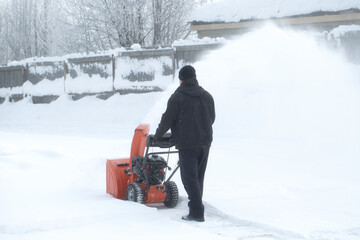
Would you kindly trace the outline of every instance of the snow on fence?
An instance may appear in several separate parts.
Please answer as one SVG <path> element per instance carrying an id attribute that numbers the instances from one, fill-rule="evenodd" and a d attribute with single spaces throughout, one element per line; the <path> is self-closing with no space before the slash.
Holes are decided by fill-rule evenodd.
<path id="1" fill-rule="evenodd" d="M 16 62 L 9 64 L 10 66 L 0 67 L 0 103 L 3 103 L 7 97 L 11 101 L 17 101 L 27 97 L 31 97 L 34 103 L 48 103 L 55 100 L 61 95 L 65 93 L 71 96 L 75 100 L 79 99 L 85 96 L 93 95 L 102 99 L 106 99 L 116 93 L 122 94 L 135 93 L 141 93 L 155 91 L 161 91 L 168 85 L 172 83 L 174 78 L 176 69 L 185 64 L 189 64 L 198 60 L 204 53 L 221 45 L 217 43 L 205 44 L 185 46 L 180 45 L 173 48 L 129 50 L 114 51 L 114 53 L 88 56 L 75 56 L 48 58 L 28 59 L 21 62 Z"/>
<path id="2" fill-rule="evenodd" d="M 358 27 L 352 31 L 346 31 L 346 27 L 344 30 L 343 28 L 344 33 L 341 33 L 341 27 L 339 30 L 338 34 L 339 34 L 336 39 L 338 39 L 338 46 L 342 48 L 344 50 L 345 54 L 350 61 L 357 64 L 360 64 L 360 26 L 356 26 Z M 337 33 L 336 28 L 333 34 Z"/>
<path id="3" fill-rule="evenodd" d="M 113 73 L 113 66 L 114 56 L 105 55 L 103 56 L 94 56 L 78 58 L 68 58 L 65 67 L 65 71 L 64 92 L 70 95 L 72 95 L 74 100 L 76 100 L 88 95 L 95 95 L 99 97 L 105 99 L 113 94 L 114 90 L 113 87 L 113 83 L 115 75 Z"/>
<path id="4" fill-rule="evenodd" d="M 31 96 L 34 103 L 48 103 L 55 100 L 64 93 L 69 94 L 75 100 L 91 95 L 106 99 L 116 93 L 122 94 L 161 91 L 174 80 L 176 69 L 184 65 L 196 62 L 211 50 L 221 47 L 224 41 L 220 39 L 215 41 L 208 40 L 197 43 L 179 42 L 171 48 L 120 50 L 107 54 L 86 56 L 66 56 L 58 58 L 30 59 L 9 64 L 11 66 L 0 67 L 0 105 L 7 97 L 11 101 L 17 101 L 26 97 Z M 343 50 L 350 61 L 360 65 L 360 26 L 353 25 L 351 26 L 341 26 L 330 31 L 320 34 L 318 41 L 322 41 L 327 44 Z"/>
<path id="5" fill-rule="evenodd" d="M 192 45 L 182 45 L 174 47 L 175 57 L 178 61 L 178 64 L 183 65 L 195 62 L 199 60 L 210 51 L 218 48 L 222 46 L 222 44 L 214 43 L 210 43 L 212 44 Z"/>
<path id="6" fill-rule="evenodd" d="M 23 66 L 10 66 L 8 67 L 0 67 L 0 102 L 1 104 L 4 100 L 3 96 L 11 96 L 12 101 L 17 101 L 23 98 L 23 89 L 22 87 L 25 80 L 25 70 Z"/>
<path id="7" fill-rule="evenodd" d="M 65 65 L 64 61 L 58 60 L 52 61 L 30 62 L 26 64 L 24 74 L 24 82 L 22 87 L 23 91 L 23 96 L 32 96 L 33 100 L 35 103 L 44 101 L 49 102 L 56 99 L 60 95 L 64 93 L 64 87 Z"/>

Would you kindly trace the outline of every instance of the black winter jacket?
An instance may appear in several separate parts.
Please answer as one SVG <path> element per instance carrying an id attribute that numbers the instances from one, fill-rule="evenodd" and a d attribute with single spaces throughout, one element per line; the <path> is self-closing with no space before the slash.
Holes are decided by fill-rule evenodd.
<path id="1" fill-rule="evenodd" d="M 209 93 L 199 86 L 198 81 L 194 78 L 188 79 L 182 83 L 172 95 L 168 101 L 166 112 L 162 116 L 161 121 L 156 131 L 155 136 L 158 137 L 162 137 L 170 128 L 177 149 L 194 148 L 205 146 L 210 146 L 213 138 L 213 134 L 212 125 L 215 120 L 215 110 L 213 97 Z"/>

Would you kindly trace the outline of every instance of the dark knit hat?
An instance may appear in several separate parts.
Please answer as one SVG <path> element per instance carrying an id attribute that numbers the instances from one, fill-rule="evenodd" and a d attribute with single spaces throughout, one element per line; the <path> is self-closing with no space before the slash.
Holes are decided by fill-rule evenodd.
<path id="1" fill-rule="evenodd" d="M 187 79 L 196 78 L 196 73 L 195 69 L 191 66 L 189 65 L 185 65 L 187 66 L 182 67 L 179 72 L 179 79 L 183 81 L 186 81 Z"/>

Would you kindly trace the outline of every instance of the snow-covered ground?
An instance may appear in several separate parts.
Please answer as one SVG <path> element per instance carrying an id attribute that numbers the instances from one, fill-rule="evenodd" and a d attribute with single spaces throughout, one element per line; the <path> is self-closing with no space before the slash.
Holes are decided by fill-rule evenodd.
<path id="1" fill-rule="evenodd" d="M 341 54 L 330 51 L 321 46 L 308 34 L 280 30 L 270 25 L 262 29 L 249 33 L 206 56 L 204 60 L 195 64 L 200 84 L 212 93 L 216 102 L 217 118 L 214 127 L 214 139 L 206 177 L 204 198 L 206 210 L 206 223 L 190 223 L 179 220 L 187 211 L 187 200 L 178 173 L 174 178 L 180 189 L 180 203 L 174 210 L 158 206 L 147 206 L 115 199 L 105 193 L 105 159 L 129 156 L 133 131 L 140 122 L 150 123 L 153 133 L 171 93 L 178 83 L 168 87 L 168 92 L 114 96 L 105 101 L 91 97 L 72 102 L 65 94 L 52 104 L 34 105 L 28 99 L 15 103 L 0 104 L 0 240 L 25 239 L 104 239 L 108 238 L 135 239 L 154 238 L 171 239 L 269 239 L 354 240 L 360 238 L 360 146 L 360 67 L 346 62 Z"/>

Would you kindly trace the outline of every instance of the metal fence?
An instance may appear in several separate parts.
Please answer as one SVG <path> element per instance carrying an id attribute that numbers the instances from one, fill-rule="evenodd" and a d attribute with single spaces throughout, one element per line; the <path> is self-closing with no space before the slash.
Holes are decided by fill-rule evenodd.
<path id="1" fill-rule="evenodd" d="M 348 60 L 356 64 L 360 64 L 360 31 L 349 32 L 343 36 L 341 37 L 340 42 L 339 44 L 344 51 L 346 56 L 347 56 Z"/>
<path id="2" fill-rule="evenodd" d="M 172 48 L 154 49 L 145 49 L 137 51 L 132 50 L 119 52 L 111 55 L 97 55 L 81 57 L 71 57 L 54 60 L 30 62 L 29 60 L 25 65 L 0 67 L 0 103 L 3 103 L 7 97 L 11 101 L 17 101 L 27 97 L 31 97 L 34 103 L 48 103 L 57 99 L 60 95 L 65 93 L 71 95 L 74 100 L 87 96 L 92 95 L 105 99 L 116 93 L 122 94 L 135 93 L 141 93 L 155 91 L 162 91 L 164 87 L 173 81 L 176 69 L 185 64 L 191 64 L 198 60 L 208 51 L 214 49 L 219 48 L 222 44 L 201 44 L 203 45 L 184 46 L 180 46 Z"/>
<path id="3" fill-rule="evenodd" d="M 172 82 L 175 76 L 176 69 L 186 64 L 191 64 L 199 60 L 210 51 L 221 47 L 222 43 L 214 43 L 212 44 L 190 45 L 177 46 L 172 48 L 152 49 L 148 49 L 123 51 L 110 55 L 97 55 L 81 57 L 74 57 L 62 58 L 61 60 L 28 62 L 24 65 L 0 67 L 0 105 L 7 97 L 11 101 L 17 101 L 27 97 L 31 97 L 34 103 L 48 103 L 55 100 L 61 95 L 65 93 L 70 95 L 75 100 L 79 99 L 85 96 L 93 95 L 104 100 L 117 93 L 122 94 L 151 92 L 154 91 L 162 91 L 162 89 Z M 329 39 L 329 36 L 325 36 L 318 40 L 342 49 L 350 61 L 360 65 L 360 31 L 345 33 L 340 39 Z"/>

